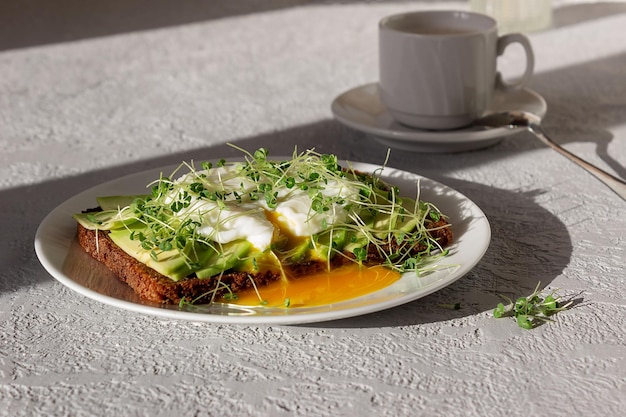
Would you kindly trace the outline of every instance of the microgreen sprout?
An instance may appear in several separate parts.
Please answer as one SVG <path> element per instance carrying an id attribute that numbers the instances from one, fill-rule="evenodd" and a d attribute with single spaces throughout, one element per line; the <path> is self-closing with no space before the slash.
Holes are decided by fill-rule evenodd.
<path id="1" fill-rule="evenodd" d="M 508 304 L 499 303 L 493 312 L 494 318 L 510 317 L 514 317 L 519 327 L 526 329 L 531 329 L 545 322 L 551 321 L 550 317 L 559 312 L 567 309 L 571 306 L 572 302 L 561 304 L 561 298 L 556 294 L 556 290 L 550 292 L 547 296 L 543 297 L 539 291 L 540 283 L 538 283 L 533 293 L 528 296 L 519 297 L 514 301 L 506 296 L 502 296 Z"/>
<path id="2" fill-rule="evenodd" d="M 229 286 L 225 284 L 218 280 L 216 287 L 212 290 L 204 293 L 200 295 L 193 299 L 183 296 L 179 301 L 178 307 L 182 309 L 186 307 L 193 308 L 200 300 L 204 300 L 208 299 L 212 302 L 216 294 L 221 291 L 225 292 L 222 296 L 223 300 L 235 301 L 238 297 L 236 293 L 232 292 Z"/>
<path id="3" fill-rule="evenodd" d="M 454 310 L 460 310 L 461 308 L 461 303 L 442 303 L 437 305 L 440 306 L 438 307 Z"/>
<path id="4" fill-rule="evenodd" d="M 366 260 L 367 258 L 367 252 L 366 248 L 362 247 L 358 247 L 353 250 L 354 258 L 360 263 Z"/>

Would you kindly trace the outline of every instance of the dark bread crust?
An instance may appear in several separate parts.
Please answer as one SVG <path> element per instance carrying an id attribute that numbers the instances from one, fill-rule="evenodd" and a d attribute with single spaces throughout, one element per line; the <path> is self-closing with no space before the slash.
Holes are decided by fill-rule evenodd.
<path id="1" fill-rule="evenodd" d="M 226 273 L 221 276 L 204 279 L 191 277 L 178 281 L 174 281 L 140 262 L 122 250 L 111 240 L 107 231 L 99 231 L 89 230 L 78 223 L 77 236 L 78 242 L 85 251 L 108 268 L 123 282 L 130 286 L 138 296 L 145 300 L 163 304 L 178 304 L 183 297 L 189 301 L 198 299 L 199 303 L 210 301 L 218 284 L 218 280 L 229 286 L 231 291 L 236 293 L 253 287 L 249 274 L 244 272 L 234 272 Z M 443 247 L 450 245 L 453 239 L 452 232 L 446 220 L 442 219 L 437 222 L 431 222 L 426 226 L 433 230 L 429 233 Z M 328 266 L 326 262 L 307 262 L 302 264 L 290 266 L 290 276 L 300 276 L 322 271 Z M 269 271 L 254 274 L 254 283 L 258 288 L 281 279 L 279 273 Z M 368 251 L 368 263 L 381 263 L 383 260 L 372 244 Z M 336 267 L 352 261 L 349 254 L 345 256 L 333 256 L 332 266 Z M 413 248 L 413 252 L 417 253 L 427 248 L 420 245 Z M 216 298 L 228 291 L 219 290 L 215 294 Z M 398 245 L 392 241 L 392 245 Z"/>

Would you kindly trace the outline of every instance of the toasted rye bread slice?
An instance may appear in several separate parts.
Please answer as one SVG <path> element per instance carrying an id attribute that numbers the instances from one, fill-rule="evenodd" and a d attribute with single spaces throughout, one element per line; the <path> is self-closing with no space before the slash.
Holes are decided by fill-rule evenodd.
<path id="1" fill-rule="evenodd" d="M 252 282 L 247 273 L 236 272 L 224 274 L 223 276 L 205 279 L 189 278 L 179 281 L 175 281 L 161 274 L 132 257 L 115 244 L 110 238 L 107 231 L 96 231 L 87 229 L 78 224 L 77 238 L 80 245 L 94 258 L 103 264 L 109 269 L 122 281 L 131 287 L 142 299 L 163 304 L 177 304 L 183 297 L 190 301 L 207 294 L 198 301 L 209 301 L 213 295 L 213 291 L 219 287 L 219 281 L 229 286 L 232 292 L 238 292 L 252 287 Z M 254 283 L 258 286 L 263 286 L 280 279 L 280 275 L 273 272 L 265 272 L 254 275 Z M 225 290 L 217 291 L 216 296 L 223 295 Z"/>
<path id="2" fill-rule="evenodd" d="M 227 292 L 219 284 L 226 284 L 230 289 L 234 293 L 253 288 L 253 283 L 249 273 L 241 272 L 228 272 L 219 277 L 204 279 L 191 277 L 178 281 L 174 281 L 147 266 L 125 252 L 111 240 L 107 231 L 99 231 L 89 230 L 78 223 L 77 236 L 78 242 L 85 251 L 108 268 L 123 282 L 130 286 L 141 299 L 163 304 L 177 304 L 183 298 L 200 302 L 208 302 L 214 297 L 218 297 Z M 431 236 L 438 241 L 442 248 L 452 243 L 453 234 L 445 220 L 441 219 L 437 222 L 430 222 Z M 291 275 L 299 276 L 321 271 L 327 267 L 326 262 L 309 262 L 290 267 Z M 268 271 L 254 274 L 254 285 L 259 288 L 281 279 L 280 273 Z M 370 247 L 368 254 L 368 263 L 379 263 L 383 261 L 374 248 Z M 332 266 L 337 267 L 351 261 L 349 255 L 344 256 L 334 256 Z M 422 246 L 415 246 L 412 251 L 416 253 L 427 249 Z"/>

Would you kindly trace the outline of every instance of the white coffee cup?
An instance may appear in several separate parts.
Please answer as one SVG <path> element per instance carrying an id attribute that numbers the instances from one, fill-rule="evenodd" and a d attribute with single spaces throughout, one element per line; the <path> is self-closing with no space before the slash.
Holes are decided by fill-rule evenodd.
<path id="1" fill-rule="evenodd" d="M 415 128 L 438 130 L 454 129 L 469 125 L 483 114 L 488 107 L 495 89 L 519 89 L 524 87 L 533 75 L 534 57 L 530 42 L 526 36 L 517 33 L 498 36 L 496 21 L 489 16 L 461 11 L 417 11 L 385 17 L 379 22 L 379 92 L 381 100 L 391 114 L 398 122 Z M 496 69 L 498 56 L 502 54 L 508 45 L 516 42 L 522 45 L 526 55 L 526 67 L 520 79 L 515 82 L 505 83 Z"/>

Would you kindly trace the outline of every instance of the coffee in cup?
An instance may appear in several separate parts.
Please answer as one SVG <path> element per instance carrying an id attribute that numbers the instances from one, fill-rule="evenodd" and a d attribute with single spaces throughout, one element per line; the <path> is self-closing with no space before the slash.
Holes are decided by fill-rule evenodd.
<path id="1" fill-rule="evenodd" d="M 382 19 L 379 24 L 379 92 L 381 100 L 393 117 L 400 123 L 420 129 L 443 130 L 459 128 L 469 125 L 483 114 L 490 104 L 495 89 L 519 89 L 524 87 L 533 75 L 534 57 L 530 42 L 526 36 L 516 33 L 498 36 L 496 21 L 489 16 L 461 11 L 419 11 L 393 15 Z M 505 82 L 496 69 L 498 56 L 502 54 L 508 45 L 516 42 L 522 45 L 526 55 L 526 67 L 520 79 L 510 83 Z"/>

